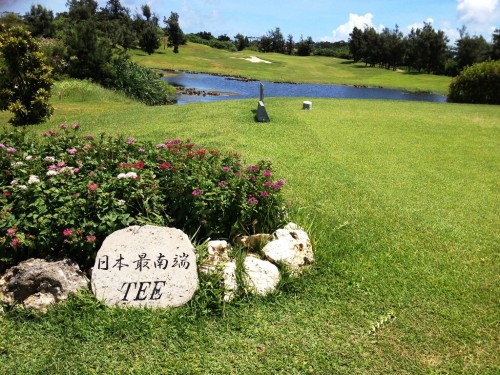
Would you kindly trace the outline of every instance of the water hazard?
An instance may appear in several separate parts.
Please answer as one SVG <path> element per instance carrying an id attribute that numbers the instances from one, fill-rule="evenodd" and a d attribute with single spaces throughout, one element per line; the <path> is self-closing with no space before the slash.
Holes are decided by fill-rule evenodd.
<path id="1" fill-rule="evenodd" d="M 184 104 L 194 102 L 204 102 L 237 99 L 259 98 L 260 81 L 248 81 L 226 76 L 178 72 L 168 72 L 163 79 L 168 83 L 181 88 L 184 93 L 179 95 L 178 104 Z M 313 84 L 299 84 L 262 82 L 265 88 L 265 97 L 335 98 L 370 99 L 403 100 L 437 102 L 446 102 L 446 96 L 426 93 L 414 93 L 391 89 Z"/>

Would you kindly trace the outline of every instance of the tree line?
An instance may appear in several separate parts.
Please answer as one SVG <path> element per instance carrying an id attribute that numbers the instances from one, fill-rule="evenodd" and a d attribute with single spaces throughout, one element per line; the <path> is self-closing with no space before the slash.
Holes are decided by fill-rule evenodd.
<path id="1" fill-rule="evenodd" d="M 500 28 L 494 31 L 491 45 L 481 36 L 470 36 L 465 27 L 460 30 L 460 37 L 452 47 L 448 45 L 449 39 L 443 31 L 434 29 L 430 23 L 425 23 L 422 28 L 412 29 L 408 35 L 404 36 L 397 26 L 392 30 L 385 28 L 379 33 L 372 27 L 366 27 L 362 30 L 356 27 L 350 32 L 349 47 L 354 62 L 361 61 L 372 67 L 377 66 L 388 69 L 395 69 L 405 67 L 410 71 L 414 71 L 455 76 L 466 67 L 483 61 L 500 59 Z"/>

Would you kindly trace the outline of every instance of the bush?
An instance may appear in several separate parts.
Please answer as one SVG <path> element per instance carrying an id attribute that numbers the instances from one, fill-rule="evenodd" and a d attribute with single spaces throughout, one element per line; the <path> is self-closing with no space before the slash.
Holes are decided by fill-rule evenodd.
<path id="1" fill-rule="evenodd" d="M 461 74 L 453 79 L 450 85 L 448 101 L 452 102 L 463 103 L 490 104 L 500 104 L 500 61 L 489 61 L 476 64 L 464 69 Z"/>
<path id="2" fill-rule="evenodd" d="M 114 60 L 112 64 L 113 70 L 113 77 L 103 83 L 106 86 L 124 92 L 127 96 L 144 103 L 148 105 L 163 105 L 173 101 L 175 93 L 175 88 L 171 87 L 158 76 L 155 72 L 148 68 L 127 60 L 119 58 Z"/>
<path id="3" fill-rule="evenodd" d="M 51 68 L 44 63 L 44 56 L 39 45 L 29 32 L 21 27 L 13 27 L 9 30 L 0 23 L 0 59 L 4 60 L 0 62 L 0 110 L 9 110 L 15 115 L 8 121 L 14 125 L 36 124 L 44 121 L 52 116 L 53 108 L 49 103 L 51 87 L 53 83 Z"/>
<path id="4" fill-rule="evenodd" d="M 186 40 L 193 43 L 201 44 L 209 46 L 213 48 L 227 50 L 231 52 L 236 52 L 237 50 L 236 45 L 231 41 L 221 41 L 217 39 L 213 38 L 208 40 L 204 38 L 197 34 L 186 34 Z"/>
<path id="5" fill-rule="evenodd" d="M 31 138 L 23 131 L 15 129 L 0 134 L 0 261 L 5 262 L 19 261 L 31 257 L 69 257 L 75 260 L 85 269 L 93 264 L 97 250 L 106 236 L 116 230 L 135 224 L 149 224 L 175 226 L 202 242 L 206 237 L 231 239 L 240 234 L 272 231 L 284 222 L 286 212 L 281 190 L 286 182 L 282 180 L 273 181 L 270 161 L 263 161 L 247 167 L 243 166 L 239 155 L 232 153 L 223 154 L 217 150 L 208 150 L 189 141 L 169 140 L 155 146 L 149 143 L 136 141 L 132 138 L 101 136 L 78 136 L 78 124 L 71 126 L 61 125 L 60 132 L 46 131 L 43 138 Z"/>

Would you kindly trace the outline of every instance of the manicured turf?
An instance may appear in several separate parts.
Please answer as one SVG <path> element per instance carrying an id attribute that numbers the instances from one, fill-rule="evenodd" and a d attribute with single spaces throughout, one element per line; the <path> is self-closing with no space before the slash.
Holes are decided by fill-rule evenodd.
<path id="1" fill-rule="evenodd" d="M 273 53 L 260 53 L 253 51 L 232 52 L 214 49 L 200 44 L 189 43 L 185 46 L 181 46 L 179 54 L 174 54 L 171 49 L 160 49 L 150 56 L 139 50 L 131 50 L 132 59 L 152 68 L 204 72 L 240 76 L 269 81 L 334 84 L 347 85 L 360 85 L 374 87 L 394 88 L 412 91 L 423 91 L 446 95 L 451 81 L 450 77 L 413 73 L 366 67 L 364 63 L 352 63 L 352 61 L 327 57 L 311 56 L 307 57 L 291 56 Z M 272 62 L 272 64 L 260 63 L 254 63 L 241 59 L 256 56 L 264 60 Z"/>
<path id="2" fill-rule="evenodd" d="M 286 179 L 285 195 L 293 201 L 293 218 L 310 231 L 317 260 L 311 273 L 264 300 L 253 299 L 226 306 L 225 310 L 214 315 L 197 305 L 162 311 L 106 309 L 89 296 L 79 296 L 41 316 L 12 312 L 0 316 L 0 373 L 166 373 L 319 374 L 388 373 L 407 374 L 430 373 L 498 373 L 500 366 L 498 351 L 499 261 L 499 191 L 500 106 L 463 105 L 369 100 L 313 100 L 314 110 L 302 111 L 303 99 L 265 99 L 271 123 L 256 123 L 253 118 L 257 102 L 248 100 L 161 107 L 148 107 L 88 87 L 86 96 L 68 89 L 62 99 L 54 98 L 55 116 L 48 124 L 32 127 L 36 133 L 63 123 L 79 122 L 83 134 L 105 132 L 158 141 L 174 137 L 187 138 L 213 148 L 239 151 L 248 162 L 269 157 L 274 159 L 275 175 Z M 1 113 L 0 123 L 7 123 L 7 114 Z"/>

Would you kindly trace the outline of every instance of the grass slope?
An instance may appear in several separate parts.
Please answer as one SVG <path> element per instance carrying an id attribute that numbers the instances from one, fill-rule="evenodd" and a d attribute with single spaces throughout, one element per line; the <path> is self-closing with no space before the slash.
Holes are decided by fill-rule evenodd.
<path id="1" fill-rule="evenodd" d="M 189 42 L 186 46 L 181 46 L 178 54 L 174 54 L 171 49 L 160 49 L 150 56 L 139 50 L 132 50 L 131 55 L 133 60 L 152 68 L 181 70 L 214 73 L 246 77 L 266 81 L 352 85 L 365 85 L 375 87 L 395 88 L 411 91 L 426 91 L 446 95 L 451 81 L 450 77 L 421 74 L 367 67 L 362 63 L 355 64 L 351 61 L 328 57 L 312 56 L 307 57 L 291 56 L 273 53 L 258 53 L 253 51 L 231 52 Z M 255 63 L 240 59 L 257 56 L 265 60 L 273 64 Z"/>
<path id="2" fill-rule="evenodd" d="M 206 315 L 195 306 L 163 311 L 105 309 L 90 296 L 74 298 L 43 316 L 15 313 L 0 315 L 0 373 L 188 373 L 287 373 L 382 373 L 494 373 L 500 370 L 498 350 L 499 192 L 500 106 L 465 105 L 367 100 L 314 100 L 314 111 L 301 111 L 302 99 L 266 99 L 266 103 L 272 122 L 264 125 L 253 121 L 254 101 L 231 101 L 180 106 L 148 107 L 130 102 L 120 96 L 99 94 L 91 90 L 79 101 L 70 94 L 54 101 L 57 111 L 50 123 L 31 128 L 37 132 L 65 123 L 79 122 L 83 133 L 108 132 L 158 141 L 172 137 L 188 138 L 212 148 L 241 151 L 248 162 L 269 157 L 274 159 L 275 175 L 287 179 L 285 193 L 293 202 L 295 220 L 311 229 L 317 261 L 311 274 L 263 301 L 255 299 L 226 307 L 222 315 Z"/>

